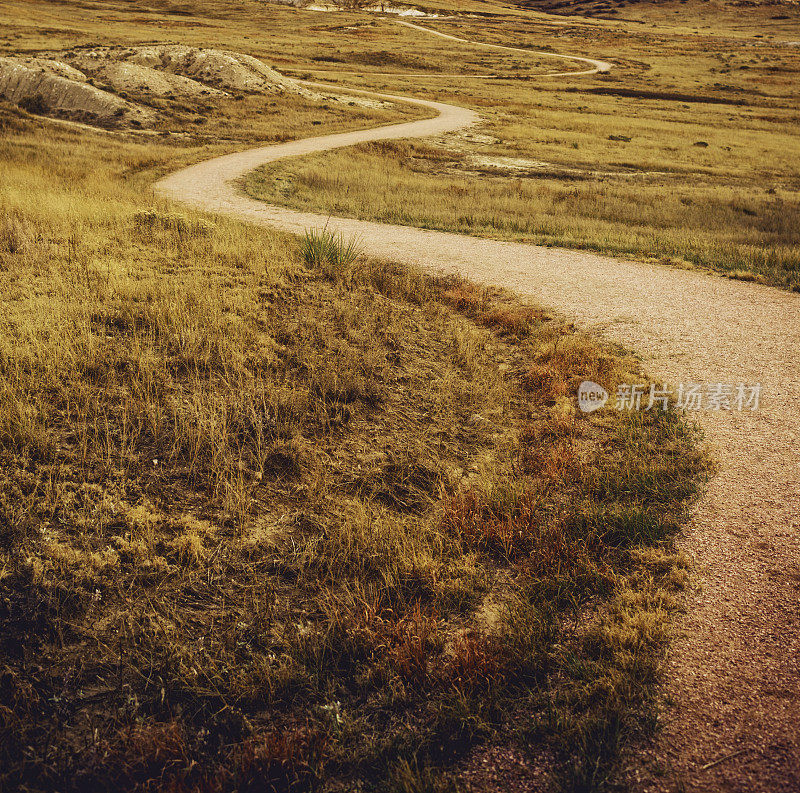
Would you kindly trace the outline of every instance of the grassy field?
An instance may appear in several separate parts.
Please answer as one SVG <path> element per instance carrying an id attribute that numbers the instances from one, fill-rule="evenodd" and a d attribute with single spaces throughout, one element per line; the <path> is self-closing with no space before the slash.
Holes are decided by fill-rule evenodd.
<path id="1" fill-rule="evenodd" d="M 440 790 L 457 788 L 469 758 L 491 746 L 509 747 L 572 790 L 603 787 L 621 745 L 650 726 L 661 653 L 688 572 L 672 541 L 706 469 L 695 430 L 674 413 L 576 412 L 575 387 L 585 377 L 609 387 L 641 378 L 635 360 L 504 294 L 370 260 L 341 240 L 292 237 L 176 208 L 153 197 L 149 184 L 166 169 L 251 142 L 376 123 L 403 112 L 322 107 L 298 98 L 274 98 L 276 112 L 258 117 L 265 99 L 249 96 L 209 111 L 200 131 L 189 113 L 172 108 L 167 136 L 116 133 L 52 124 L 9 106 L 0 107 L 0 295 L 0 788 L 30 790 Z M 201 17 L 195 5 L 82 4 L 6 3 L 7 38 L 17 50 L 36 50 L 47 24 L 49 48 L 91 41 L 184 40 L 243 48 L 256 23 L 268 33 L 248 50 L 264 56 L 290 38 L 309 48 L 312 34 L 298 24 L 296 40 L 285 31 L 294 11 L 251 3 L 212 3 Z"/>
<path id="2" fill-rule="evenodd" d="M 490 67 L 496 79 L 436 78 L 417 68 L 414 79 L 375 76 L 376 66 L 346 76 L 347 82 L 382 88 L 402 88 L 478 109 L 486 121 L 471 133 L 430 142 L 365 144 L 359 147 L 271 165 L 250 177 L 246 188 L 254 196 L 287 206 L 403 224 L 577 248 L 717 270 L 728 275 L 800 290 L 800 144 L 798 140 L 800 49 L 783 43 L 800 38 L 800 19 L 795 11 L 780 15 L 773 6 L 753 8 L 733 20 L 731 8 L 714 2 L 698 4 L 635 5 L 624 7 L 625 20 L 552 21 L 506 14 L 475 19 L 424 21 L 428 27 L 475 40 L 595 56 L 617 64 L 609 75 L 556 80 L 540 77 L 544 66 L 535 58 L 528 70 L 524 57 L 483 50 L 483 71 Z M 435 62 L 438 43 L 423 34 L 388 23 L 384 23 L 388 42 L 402 35 L 414 51 Z M 452 73 L 452 52 L 438 67 Z"/>

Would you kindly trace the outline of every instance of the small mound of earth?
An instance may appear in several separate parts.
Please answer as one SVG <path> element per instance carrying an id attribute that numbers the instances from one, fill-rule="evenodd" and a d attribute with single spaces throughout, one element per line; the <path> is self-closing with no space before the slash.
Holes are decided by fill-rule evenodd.
<path id="1" fill-rule="evenodd" d="M 124 124 L 143 126 L 151 124 L 155 118 L 155 112 L 131 103 L 122 98 L 88 84 L 84 75 L 73 75 L 74 69 L 65 63 L 49 59 L 0 57 L 0 96 L 23 107 L 33 113 L 42 114 L 52 113 L 61 117 L 108 126 Z"/>
<path id="2" fill-rule="evenodd" d="M 226 92 L 181 75 L 161 71 L 135 63 L 113 60 L 96 52 L 91 52 L 69 57 L 72 64 L 91 76 L 118 91 L 134 91 L 161 97 L 167 96 L 184 97 L 220 97 L 229 96 Z"/>
<path id="3" fill-rule="evenodd" d="M 15 57 L 13 60 L 31 68 L 42 70 L 50 74 L 67 79 L 74 80 L 80 82 L 86 82 L 87 78 L 85 74 L 67 63 L 54 59 L 42 57 Z"/>
<path id="4" fill-rule="evenodd" d="M 183 45 L 158 45 L 127 48 L 114 54 L 117 59 L 130 63 L 209 84 L 227 92 L 294 93 L 315 101 L 336 101 L 355 106 L 372 107 L 383 107 L 387 103 L 361 97 L 345 96 L 337 94 L 321 94 L 305 88 L 296 81 L 281 74 L 253 56 L 232 51 L 213 49 L 201 49 Z"/>
<path id="5" fill-rule="evenodd" d="M 267 66 L 254 57 L 239 53 L 214 49 L 200 49 L 182 45 L 161 45 L 130 48 L 116 53 L 118 59 L 165 72 L 198 80 L 228 91 L 245 91 L 261 93 L 278 93 L 286 91 L 301 93 L 307 93 L 293 81 Z"/>

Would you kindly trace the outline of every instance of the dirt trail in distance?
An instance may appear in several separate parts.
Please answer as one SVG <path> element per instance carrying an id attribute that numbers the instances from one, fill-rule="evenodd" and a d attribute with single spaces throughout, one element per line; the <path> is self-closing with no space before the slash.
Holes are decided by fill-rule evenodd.
<path id="1" fill-rule="evenodd" d="M 300 212 L 264 204 L 241 194 L 234 181 L 254 168 L 277 160 L 378 140 L 431 136 L 462 129 L 479 120 L 475 112 L 446 104 L 391 95 L 356 92 L 396 101 L 410 101 L 440 114 L 435 118 L 267 146 L 206 161 L 168 176 L 155 186 L 160 194 L 192 206 L 295 233 L 325 226 L 346 236 L 358 236 L 370 256 L 412 264 L 436 272 L 458 272 L 475 281 L 506 287 L 569 316 L 581 327 L 597 332 L 642 354 L 646 368 L 666 383 L 763 385 L 760 410 L 697 413 L 721 467 L 679 542 L 696 561 L 702 588 L 690 595 L 670 650 L 665 677 L 665 693 L 675 704 L 665 715 L 656 745 L 628 765 L 627 778 L 633 790 L 744 793 L 794 793 L 800 789 L 800 446 L 800 295 L 708 274 L 580 252 Z"/>

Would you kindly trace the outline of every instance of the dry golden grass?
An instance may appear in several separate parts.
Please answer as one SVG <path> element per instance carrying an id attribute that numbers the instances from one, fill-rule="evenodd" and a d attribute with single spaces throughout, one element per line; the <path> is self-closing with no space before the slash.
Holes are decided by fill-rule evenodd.
<path id="1" fill-rule="evenodd" d="M 728 19 L 716 4 L 702 4 L 703 13 L 689 5 L 683 19 L 704 18 L 703 29 L 678 28 L 660 21 L 654 25 L 572 20 L 555 29 L 538 16 L 507 15 L 468 21 L 428 20 L 427 27 L 481 40 L 592 55 L 617 64 L 610 74 L 566 80 L 526 79 L 518 64 L 487 50 L 497 81 L 426 77 L 410 82 L 413 91 L 479 109 L 487 123 L 475 132 L 440 141 L 372 144 L 271 165 L 250 177 L 249 193 L 275 203 L 328 213 L 646 258 L 687 266 L 698 266 L 793 289 L 800 288 L 798 172 L 800 149 L 797 132 L 800 49 L 783 45 L 781 39 L 800 36 L 797 22 L 742 15 L 738 32 L 708 30 L 716 12 Z M 443 57 L 423 34 L 408 31 L 409 45 L 451 73 L 452 54 Z M 401 84 L 363 72 L 346 80 L 386 90 Z M 388 41 L 398 35 L 387 23 Z"/>
<path id="2" fill-rule="evenodd" d="M 694 432 L 678 415 L 577 414 L 576 384 L 586 376 L 608 387 L 638 375 L 634 362 L 508 296 L 354 255 L 334 240 L 315 252 L 291 237 L 170 206 L 151 195 L 153 175 L 240 141 L 139 137 L 60 127 L 3 107 L 0 194 L 0 705 L 0 786 L 36 790 L 310 790 L 334 786 L 397 790 L 451 788 L 462 757 L 479 743 L 515 739 L 534 753 L 545 743 L 558 752 L 554 774 L 577 785 L 598 785 L 611 771 L 617 745 L 644 724 L 662 643 L 683 575 L 670 541 L 704 471 Z M 107 14 L 105 37 L 143 36 L 160 13 L 107 4 L 88 20 L 79 5 L 58 4 L 63 46 Z M 222 43 L 241 44 L 248 17 L 174 15 L 164 18 L 169 36 L 215 35 Z M 299 135 L 312 110 L 287 99 L 286 123 Z M 348 123 L 337 112 L 316 108 L 314 131 Z M 17 25 L 18 42 L 40 47 L 39 32 Z M 25 3 L 25 7 L 42 23 L 53 4 Z M 282 116 L 260 126 L 261 135 L 280 135 Z M 487 602 L 499 603 L 491 626 L 482 617 Z M 247 4 L 248 13 L 290 14 Z"/>
<path id="3" fill-rule="evenodd" d="M 584 375 L 611 386 L 629 364 L 529 307 L 462 282 L 434 282 L 410 271 L 358 258 L 337 269 L 330 260 L 306 266 L 299 243 L 269 232 L 170 208 L 147 197 L 138 180 L 120 178 L 142 154 L 139 145 L 66 130 L 44 139 L 41 126 L 10 116 L 4 153 L 3 325 L 0 339 L 2 560 L 0 615 L 3 623 L 2 768 L 4 783 L 46 789 L 67 778 L 74 789 L 145 789 L 155 778 L 175 789 L 226 789 L 266 778 L 269 789 L 310 789 L 335 778 L 372 784 L 388 775 L 397 790 L 414 780 L 442 780 L 473 743 L 491 738 L 520 701 L 542 715 L 542 698 L 556 695 L 545 674 L 568 663 L 566 653 L 597 654 L 597 680 L 617 663 L 616 617 L 596 605 L 630 590 L 642 598 L 640 545 L 657 554 L 665 574 L 646 586 L 673 590 L 673 563 L 662 558 L 699 469 L 690 434 L 675 415 L 640 423 L 616 416 L 588 419 L 574 415 L 574 387 Z M 618 715 L 647 700 L 639 669 L 613 671 L 635 694 L 600 705 L 564 688 L 561 715 L 606 769 Z M 501 575 L 510 612 L 488 633 L 475 617 Z M 577 607 L 601 619 L 588 651 L 564 616 Z M 558 744 L 563 726 L 545 720 L 537 727 Z M 643 637 L 654 665 L 662 634 Z M 171 149 L 148 146 L 150 159 L 168 158 Z M 566 757 L 557 772 L 585 774 Z M 521 724 L 518 739 L 540 744 Z M 415 766 L 401 762 L 414 747 Z"/>

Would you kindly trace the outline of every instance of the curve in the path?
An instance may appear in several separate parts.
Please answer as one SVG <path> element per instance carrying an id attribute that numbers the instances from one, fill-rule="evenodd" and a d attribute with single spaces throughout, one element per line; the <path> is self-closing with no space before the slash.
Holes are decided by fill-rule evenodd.
<path id="1" fill-rule="evenodd" d="M 400 20 L 393 20 L 398 24 L 423 33 L 444 39 L 479 47 L 540 57 L 564 60 L 589 65 L 588 69 L 564 72 L 547 72 L 534 76 L 538 78 L 553 78 L 582 76 L 608 72 L 613 68 L 611 63 L 582 56 L 569 55 L 469 40 L 412 23 Z M 388 78 L 396 77 L 437 79 L 452 78 L 492 80 L 501 80 L 505 78 L 496 74 L 435 73 L 415 72 L 377 72 L 335 69 L 313 68 L 303 71 L 320 74 L 355 75 Z"/>
<path id="2" fill-rule="evenodd" d="M 505 286 L 565 313 L 581 324 L 644 354 L 649 368 L 671 383 L 763 384 L 762 407 L 757 411 L 698 414 L 721 466 L 686 532 L 683 545 L 699 562 L 705 588 L 693 596 L 669 661 L 669 694 L 677 703 L 676 718 L 667 723 L 654 753 L 658 765 L 674 770 L 688 791 L 788 793 L 800 790 L 800 613 L 797 607 L 800 566 L 800 295 L 695 272 L 615 259 L 599 255 L 307 213 L 267 205 L 241 194 L 234 181 L 254 168 L 273 161 L 370 141 L 432 135 L 460 129 L 478 120 L 473 111 L 440 103 L 381 94 L 389 100 L 412 101 L 438 113 L 435 118 L 273 145 L 212 159 L 168 176 L 157 184 L 158 193 L 198 208 L 295 233 L 321 226 L 360 238 L 369 254 L 441 272 L 458 272 L 477 281 Z M 669 775 L 630 780 L 637 789 L 668 790 Z"/>
<path id="3" fill-rule="evenodd" d="M 544 51 L 536 51 L 529 49 L 474 41 L 438 31 L 410 22 L 396 20 L 397 24 L 441 38 L 473 46 L 501 51 L 520 53 L 530 56 L 545 57 L 577 62 L 589 65 L 590 68 L 579 71 L 548 73 L 542 76 L 553 77 L 588 75 L 610 71 L 612 67 L 611 63 L 582 56 L 566 55 Z"/>

